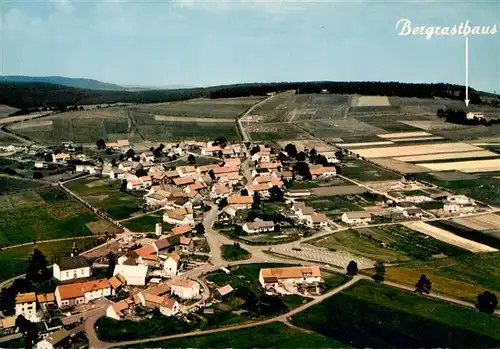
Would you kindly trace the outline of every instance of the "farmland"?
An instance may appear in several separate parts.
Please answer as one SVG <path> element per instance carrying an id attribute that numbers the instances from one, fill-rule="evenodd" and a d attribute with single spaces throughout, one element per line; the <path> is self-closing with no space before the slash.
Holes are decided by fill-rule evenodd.
<path id="1" fill-rule="evenodd" d="M 158 222 L 162 223 L 162 228 L 164 232 L 170 230 L 173 226 L 167 223 L 163 223 L 163 217 L 161 212 L 155 212 L 157 213 L 152 213 L 141 217 L 128 220 L 121 223 L 127 228 L 134 232 L 155 232 L 155 226 Z"/>
<path id="2" fill-rule="evenodd" d="M 456 170 L 467 173 L 489 172 L 500 171 L 500 158 L 495 159 L 462 161 L 458 161 L 438 163 L 420 163 L 419 166 L 425 167 L 433 171 L 443 171 Z"/>
<path id="3" fill-rule="evenodd" d="M 292 323 L 339 341 L 349 343 L 355 347 L 472 347 L 498 347 L 500 343 L 500 336 L 496 328 L 500 323 L 500 318 L 489 315 L 478 313 L 473 310 L 402 291 L 371 283 L 367 281 L 362 281 L 350 288 L 292 317 Z"/>
<path id="4" fill-rule="evenodd" d="M 137 197 L 130 194 L 120 192 L 120 181 L 115 181 L 94 177 L 89 177 L 68 183 L 66 187 L 75 193 L 81 198 L 89 203 L 93 206 L 102 210 L 115 219 L 124 219 L 129 217 L 134 213 L 140 210 L 139 206 L 139 200 Z"/>
<path id="5" fill-rule="evenodd" d="M 442 254 L 453 256 L 467 255 L 469 252 L 460 248 L 447 244 L 435 239 L 429 239 L 424 235 L 400 225 L 372 228 L 364 228 L 352 229 L 335 233 L 328 237 L 319 239 L 314 241 L 314 245 L 328 248 L 334 250 L 346 250 L 352 253 L 361 255 L 369 258 L 386 262 L 399 262 L 412 259 L 427 260 L 432 259 L 434 256 Z"/>
<path id="6" fill-rule="evenodd" d="M 464 143 L 435 143 L 437 144 L 416 145 L 375 148 L 355 149 L 351 151 L 363 157 L 371 158 L 388 157 L 395 157 L 415 155 L 445 153 L 456 152 L 475 151 L 482 150 L 481 148 Z"/>
<path id="7" fill-rule="evenodd" d="M 0 196 L 1 203 L 0 208 L 0 245 L 4 246 L 24 243 L 26 242 L 69 237 L 90 235 L 94 233 L 102 234 L 106 232 L 112 233 L 117 231 L 114 226 L 98 217 L 82 205 L 71 198 L 59 188 L 41 188 L 33 190 L 27 190 L 14 194 Z M 98 231 L 91 229 L 99 227 Z"/>
<path id="8" fill-rule="evenodd" d="M 90 238 L 71 240 L 59 241 L 47 243 L 39 242 L 33 245 L 12 248 L 0 251 L 0 260 L 3 266 L 0 270 L 0 281 L 5 280 L 11 277 L 24 273 L 28 259 L 36 247 L 45 255 L 49 263 L 60 257 L 66 256 L 70 255 L 73 243 L 76 243 L 77 248 L 81 251 L 87 250 L 99 241 L 97 237 L 88 237 Z"/>
<path id="9" fill-rule="evenodd" d="M 18 178 L 5 176 L 0 176 L 0 195 L 3 195 L 16 192 L 31 189 L 38 188 L 40 187 L 40 183 L 36 181 Z M 1 159 L 3 163 L 4 159 Z"/>
<path id="10" fill-rule="evenodd" d="M 500 252 L 483 254 L 471 254 L 448 258 L 438 259 L 427 261 L 411 261 L 404 263 L 399 266 L 386 268 L 386 279 L 405 284 L 413 287 L 416 281 L 423 273 L 431 279 L 433 292 L 441 293 L 456 298 L 472 302 L 475 302 L 477 295 L 485 290 L 489 290 L 497 294 L 500 292 Z"/>
<path id="11" fill-rule="evenodd" d="M 170 348 L 184 348 L 188 347 L 207 348 L 213 348 L 217 347 L 249 349 L 258 348 L 289 348 L 294 347 L 299 343 L 305 348 L 347 348 L 349 347 L 345 344 L 318 334 L 305 333 L 302 331 L 293 329 L 281 323 L 271 323 L 273 324 L 264 325 L 257 327 L 219 333 L 168 340 L 136 344 L 132 348 L 149 348 L 153 347 Z"/>
<path id="12" fill-rule="evenodd" d="M 341 169 L 341 173 L 342 175 L 351 179 L 362 181 L 368 181 L 400 179 L 402 177 L 394 173 L 373 165 L 365 161 L 357 159 L 350 159 L 344 163 Z"/>
<path id="13" fill-rule="evenodd" d="M 120 139 L 128 139 L 132 141 L 171 141 L 187 139 L 212 139 L 222 135 L 231 140 L 238 139 L 235 123 L 235 118 L 241 114 L 252 105 L 262 99 L 258 97 L 221 100 L 211 100 L 207 99 L 182 102 L 147 104 L 63 113 L 49 116 L 39 119 L 25 122 L 10 126 L 11 131 L 43 144 L 57 144 L 64 141 L 72 141 L 76 143 L 93 144 L 99 138 L 109 141 Z"/>
<path id="14" fill-rule="evenodd" d="M 477 230 L 468 226 L 461 224 L 466 222 L 467 218 L 459 218 L 454 220 L 432 221 L 428 223 L 435 227 L 446 230 L 456 235 L 464 238 L 470 240 L 498 249 L 500 249 L 500 240 L 497 235 L 498 229 L 491 230 Z M 467 217 L 470 218 L 476 218 L 474 217 Z"/>
<path id="15" fill-rule="evenodd" d="M 315 196 L 305 200 L 307 206 L 311 206 L 314 210 L 322 212 L 331 217 L 340 215 L 344 212 L 362 210 L 362 207 L 374 205 L 377 201 L 384 201 L 385 197 L 365 191 L 366 192 L 343 195 Z"/>

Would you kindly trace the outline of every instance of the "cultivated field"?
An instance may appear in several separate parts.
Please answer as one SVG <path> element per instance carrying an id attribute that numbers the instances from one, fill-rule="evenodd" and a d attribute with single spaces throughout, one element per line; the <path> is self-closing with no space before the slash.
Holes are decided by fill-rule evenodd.
<path id="1" fill-rule="evenodd" d="M 419 137 L 405 138 L 401 138 L 391 139 L 392 141 L 397 142 L 421 142 L 428 141 L 441 140 L 445 139 L 443 137 L 435 136 L 430 136 L 428 137 Z"/>
<path id="2" fill-rule="evenodd" d="M 19 110 L 19 109 L 7 105 L 1 104 L 0 105 L 0 117 L 6 117 L 11 114 Z"/>
<path id="3" fill-rule="evenodd" d="M 440 221 L 433 221 L 427 222 L 435 227 L 443 229 L 461 237 L 498 249 L 500 249 L 500 238 L 499 229 L 486 230 L 482 231 L 474 229 L 459 223 L 459 221 L 453 220 L 444 220 Z"/>
<path id="4" fill-rule="evenodd" d="M 419 166 L 414 164 L 401 161 L 389 158 L 378 158 L 376 159 L 371 159 L 374 163 L 384 168 L 390 169 L 390 170 L 405 174 L 428 172 L 428 169 Z"/>
<path id="5" fill-rule="evenodd" d="M 428 154 L 445 153 L 456 152 L 475 151 L 482 150 L 481 148 L 465 143 L 439 143 L 435 144 L 417 145 L 399 146 L 389 147 L 373 148 L 353 149 L 352 152 L 363 157 L 372 158 L 394 157 L 415 155 Z"/>
<path id="6" fill-rule="evenodd" d="M 347 149 L 357 147 L 359 147 L 373 146 L 390 145 L 395 143 L 391 141 L 376 141 L 374 142 L 368 142 L 348 143 L 338 143 L 337 145 Z"/>
<path id="7" fill-rule="evenodd" d="M 361 281 L 351 287 L 292 317 L 291 323 L 358 348 L 413 348 L 496 347 L 500 346 L 500 335 L 496 329 L 500 324 L 500 318 L 460 306 L 404 291 L 366 281 Z"/>
<path id="8" fill-rule="evenodd" d="M 386 96 L 353 96 L 351 99 L 351 106 L 355 107 L 374 106 L 374 107 L 381 106 L 390 106 L 391 104 L 388 97 Z"/>
<path id="9" fill-rule="evenodd" d="M 391 263 L 407 261 L 412 259 L 427 260 L 431 259 L 436 255 L 443 254 L 455 256 L 466 255 L 467 251 L 431 238 L 401 225 L 388 226 L 375 228 L 361 228 L 338 232 L 327 237 L 318 239 L 313 242 L 315 246 L 326 247 L 333 250 L 343 250 L 375 260 Z"/>
<path id="10" fill-rule="evenodd" d="M 443 229 L 438 228 L 430 225 L 424 222 L 410 222 L 405 224 L 405 226 L 424 234 L 444 242 L 476 253 L 481 252 L 494 252 L 498 250 L 486 245 L 475 242 L 458 236 Z"/>
<path id="11" fill-rule="evenodd" d="M 363 193 L 367 191 L 365 188 L 354 185 L 347 185 L 343 186 L 336 186 L 322 187 L 312 188 L 311 191 L 312 195 L 317 196 L 326 196 L 341 195 L 358 194 Z"/>
<path id="12" fill-rule="evenodd" d="M 486 215 L 467 217 L 457 218 L 452 220 L 466 227 L 491 235 L 495 237 L 500 238 L 500 215 L 496 214 L 486 214 Z"/>
<path id="13" fill-rule="evenodd" d="M 395 160 L 409 162 L 419 162 L 437 160 L 462 159 L 469 159 L 478 158 L 499 156 L 499 154 L 490 151 L 484 150 L 478 150 L 480 151 L 460 152 L 447 153 L 433 154 L 424 155 L 408 156 L 398 157 L 394 158 Z"/>
<path id="14" fill-rule="evenodd" d="M 414 127 L 422 129 L 426 131 L 443 130 L 449 130 L 461 128 L 464 128 L 465 126 L 449 123 L 439 120 L 414 120 L 410 121 L 400 121 L 400 122 L 408 125 Z"/>
<path id="15" fill-rule="evenodd" d="M 416 281 L 424 273 L 432 282 L 432 292 L 445 294 L 460 299 L 475 303 L 477 300 L 477 295 L 487 290 L 498 294 L 500 291 L 500 252 L 493 253 L 479 254 L 473 254 L 452 258 L 443 258 L 425 262 L 419 261 L 413 261 L 407 262 L 399 266 L 386 268 L 386 279 L 406 284 L 411 287 L 414 287 Z"/>
<path id="16" fill-rule="evenodd" d="M 64 192 L 55 186 L 47 188 L 29 189 L 18 193 L 0 196 L 0 245 L 5 246 L 19 244 L 35 240 L 39 242 L 43 240 L 95 234 L 114 233 L 118 231 L 114 225 L 98 217 L 92 212 L 71 198 Z M 98 232 L 90 228 L 99 228 Z M 88 226 L 89 222 L 94 224 Z"/>
<path id="17" fill-rule="evenodd" d="M 155 115 L 154 117 L 156 121 L 169 121 L 186 122 L 184 121 L 193 122 L 199 122 L 204 123 L 202 122 L 211 123 L 230 123 L 234 124 L 234 120 L 230 119 L 214 118 L 207 118 L 189 117 L 175 116 L 159 115 Z"/>
<path id="18" fill-rule="evenodd" d="M 436 171 L 446 171 L 455 170 L 467 173 L 489 172 L 500 171 L 500 158 L 496 159 L 481 160 L 461 161 L 454 162 L 432 163 L 419 163 L 419 166 L 425 167 L 431 170 Z"/>
<path id="19" fill-rule="evenodd" d="M 72 191 L 85 201 L 109 214 L 113 219 L 123 219 L 128 218 L 134 213 L 135 213 L 141 210 L 138 206 L 139 200 L 137 197 L 130 194 L 120 192 L 120 181 L 113 181 L 108 179 L 104 179 L 92 177 L 86 177 L 88 178 L 80 179 L 69 183 L 65 186 Z"/>
<path id="20" fill-rule="evenodd" d="M 416 137 L 421 137 L 432 136 L 432 134 L 425 132 L 415 131 L 417 132 L 400 132 L 383 134 L 376 135 L 379 137 L 389 139 L 394 139 L 403 138 L 401 139 Z"/>
<path id="21" fill-rule="evenodd" d="M 439 180 L 444 181 L 472 181 L 481 178 L 476 175 L 469 174 L 457 171 L 442 171 L 444 172 L 430 173 L 430 175 L 431 175 Z"/>
<path id="22" fill-rule="evenodd" d="M 351 160 L 345 161 L 341 169 L 341 174 L 351 179 L 362 181 L 375 181 L 379 180 L 383 181 L 387 180 L 400 179 L 401 176 L 389 171 L 383 169 L 367 162 L 363 160 L 355 159 L 349 159 Z"/>

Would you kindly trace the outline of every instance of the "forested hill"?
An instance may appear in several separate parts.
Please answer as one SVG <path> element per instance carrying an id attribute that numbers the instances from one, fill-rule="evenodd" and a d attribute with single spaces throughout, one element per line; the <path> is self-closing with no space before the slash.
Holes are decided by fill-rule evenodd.
<path id="1" fill-rule="evenodd" d="M 16 76 L 13 75 L 9 76 L 0 76 L 0 81 L 8 83 L 45 83 L 85 89 L 101 90 L 122 91 L 126 90 L 125 87 L 114 84 L 104 82 L 93 79 L 83 78 L 74 78 L 58 76 L 45 76 L 41 77 L 29 76 Z"/>
<path id="2" fill-rule="evenodd" d="M 22 109 L 45 106 L 49 107 L 68 106 L 91 104 L 132 103 L 154 103 L 183 100 L 202 97 L 213 98 L 240 97 L 254 95 L 265 95 L 271 92 L 278 92 L 286 90 L 295 90 L 299 93 L 313 93 L 320 92 L 324 89 L 331 93 L 371 95 L 379 95 L 428 98 L 439 97 L 464 100 L 465 96 L 465 90 L 463 86 L 447 84 L 415 84 L 391 82 L 289 82 L 267 83 L 254 83 L 183 89 L 133 91 L 111 91 L 82 89 L 44 83 L 16 83 L 0 82 L 0 103 Z M 481 103 L 479 96 L 474 90 L 470 88 L 471 103 Z"/>

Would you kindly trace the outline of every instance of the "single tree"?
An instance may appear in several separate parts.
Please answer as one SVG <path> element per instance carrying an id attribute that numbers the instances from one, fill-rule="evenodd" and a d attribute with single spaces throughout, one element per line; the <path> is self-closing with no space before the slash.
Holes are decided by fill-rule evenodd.
<path id="1" fill-rule="evenodd" d="M 347 275 L 353 276 L 358 274 L 358 266 L 356 261 L 352 260 L 348 263 L 346 270 L 347 271 Z"/>
<path id="2" fill-rule="evenodd" d="M 192 164 L 196 163 L 196 159 L 194 155 L 192 154 L 191 153 L 188 157 L 188 162 Z"/>
<path id="3" fill-rule="evenodd" d="M 250 155 L 252 155 L 252 156 L 259 152 L 260 152 L 260 147 L 259 145 L 255 145 L 250 151 Z"/>
<path id="4" fill-rule="evenodd" d="M 257 210 L 260 209 L 261 201 L 260 195 L 258 191 L 255 191 L 253 197 L 253 202 L 251 206 L 251 207 L 253 210 Z"/>
<path id="5" fill-rule="evenodd" d="M 337 150 L 339 151 L 335 152 L 335 157 L 340 161 L 342 161 L 344 158 L 344 154 L 341 150 Z"/>
<path id="6" fill-rule="evenodd" d="M 106 149 L 106 145 L 104 140 L 101 138 L 102 139 L 98 139 L 96 142 L 97 149 L 100 150 Z"/>
<path id="7" fill-rule="evenodd" d="M 218 154 L 218 157 L 222 159 L 223 158 L 223 154 L 222 150 L 219 150 L 217 154 Z"/>
<path id="8" fill-rule="evenodd" d="M 104 163 L 104 160 L 100 157 L 98 157 L 98 162 L 102 164 Z"/>
<path id="9" fill-rule="evenodd" d="M 127 187 L 127 180 L 123 179 L 121 183 L 120 190 L 122 193 L 126 191 Z"/>
<path id="10" fill-rule="evenodd" d="M 48 270 L 48 263 L 45 256 L 43 254 L 38 248 L 35 248 L 32 255 L 28 261 L 26 272 L 26 278 L 29 282 L 38 283 L 48 280 L 50 278 L 50 274 Z"/>
<path id="11" fill-rule="evenodd" d="M 307 163 L 303 162 L 300 162 L 293 166 L 293 171 L 300 176 L 307 179 L 307 180 L 311 180 L 312 179 L 312 175 L 311 175 L 309 166 Z"/>
<path id="12" fill-rule="evenodd" d="M 375 274 L 373 275 L 373 279 L 377 282 L 379 283 L 384 281 L 385 277 L 385 266 L 383 262 L 379 261 L 377 261 L 375 265 Z"/>
<path id="13" fill-rule="evenodd" d="M 281 162 L 285 162 L 289 160 L 288 156 L 285 153 L 281 152 L 280 152 L 277 157 L 277 161 L 278 160 Z"/>
<path id="14" fill-rule="evenodd" d="M 34 346 L 38 339 L 38 326 L 34 323 L 26 319 L 23 315 L 19 315 L 15 321 L 15 326 L 23 336 L 25 344 L 25 348 L 30 349 Z"/>
<path id="15" fill-rule="evenodd" d="M 109 252 L 107 256 L 108 264 L 106 275 L 107 278 L 111 278 L 114 274 L 114 270 L 116 265 L 116 256 L 111 252 Z"/>
<path id="16" fill-rule="evenodd" d="M 277 186 L 275 185 L 269 189 L 270 201 L 280 201 L 283 199 L 284 195 L 283 191 Z"/>
<path id="17" fill-rule="evenodd" d="M 135 152 L 131 147 L 130 150 L 129 148 L 125 154 L 125 156 L 128 160 L 128 158 L 133 158 L 135 156 Z"/>
<path id="18" fill-rule="evenodd" d="M 302 162 L 306 160 L 307 158 L 307 154 L 304 152 L 302 151 L 298 153 L 295 158 L 298 161 L 302 161 Z"/>
<path id="19" fill-rule="evenodd" d="M 152 152 L 156 149 L 154 147 L 150 147 L 149 151 L 150 149 L 150 152 Z"/>
<path id="20" fill-rule="evenodd" d="M 210 169 L 208 172 L 209 175 L 212 180 L 215 180 L 216 178 L 215 174 L 213 170 L 214 169 Z"/>
<path id="21" fill-rule="evenodd" d="M 140 168 L 136 170 L 135 174 L 137 177 L 141 177 L 146 176 L 148 175 L 148 171 L 144 170 L 146 169 Z"/>
<path id="22" fill-rule="evenodd" d="M 228 205 L 228 200 L 225 196 L 224 198 L 220 199 L 218 203 L 218 207 L 220 211 L 221 210 Z"/>
<path id="23" fill-rule="evenodd" d="M 205 229 L 204 225 L 200 222 L 195 225 L 195 230 L 197 234 L 197 235 L 201 235 L 205 234 Z"/>
<path id="24" fill-rule="evenodd" d="M 241 196 L 249 196 L 248 190 L 245 188 L 243 188 L 240 193 Z"/>
<path id="25" fill-rule="evenodd" d="M 234 234 L 236 236 L 240 236 L 247 235 L 245 231 L 243 229 L 241 225 L 237 224 L 234 227 L 233 235 Z"/>
<path id="26" fill-rule="evenodd" d="M 117 165 L 116 159 L 112 159 L 111 164 L 112 167 L 116 167 Z"/>
<path id="27" fill-rule="evenodd" d="M 494 313 L 495 310 L 498 304 L 498 300 L 496 295 L 494 293 L 487 291 L 486 291 L 481 294 L 477 296 L 477 300 L 476 307 L 480 312 L 484 312 L 490 314 Z"/>
<path id="28" fill-rule="evenodd" d="M 415 292 L 422 293 L 420 294 L 424 293 L 429 294 L 432 286 L 432 282 L 430 280 L 426 275 L 422 274 L 421 276 L 415 285 Z"/>
<path id="29" fill-rule="evenodd" d="M 286 145 L 285 148 L 284 148 L 287 153 L 289 157 L 294 158 L 297 156 L 297 149 L 295 145 L 290 143 Z"/>
<path id="30" fill-rule="evenodd" d="M 164 144 L 160 144 L 157 148 L 153 150 L 153 154 L 155 157 L 156 158 L 161 158 L 163 153 L 163 148 L 164 150 L 165 146 Z"/>

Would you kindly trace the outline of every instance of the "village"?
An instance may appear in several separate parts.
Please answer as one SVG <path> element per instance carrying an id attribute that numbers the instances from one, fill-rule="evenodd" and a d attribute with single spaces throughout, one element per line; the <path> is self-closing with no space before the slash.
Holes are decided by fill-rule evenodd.
<path id="1" fill-rule="evenodd" d="M 154 226 L 154 231 L 138 233 L 126 229 L 110 242 L 86 256 L 75 248 L 53 264 L 51 277 L 56 286 L 53 292 L 18 293 L 15 298 L 15 316 L 1 318 L 3 334 L 11 334 L 19 316 L 39 325 L 42 330 L 36 347 L 40 349 L 51 349 L 63 346 L 72 336 L 71 327 L 80 326 L 96 312 L 109 319 L 138 321 L 152 316 L 154 309 L 160 316 L 180 318 L 188 322 L 193 321 L 189 314 L 213 314 L 213 305 L 230 299 L 239 290 L 235 284 L 216 284 L 207 277 L 211 273 L 231 274 L 228 261 L 251 259 L 252 245 L 260 244 L 292 243 L 319 233 L 323 234 L 351 228 L 448 217 L 487 211 L 487 207 L 476 203 L 464 195 L 455 195 L 427 186 L 408 176 L 382 186 L 362 186 L 346 180 L 342 175 L 344 160 L 355 155 L 323 145 L 301 149 L 290 143 L 280 148 L 258 144 L 231 144 L 223 139 L 210 142 L 186 142 L 163 145 L 137 154 L 126 139 L 103 145 L 109 155 L 119 153 L 111 161 L 90 159 L 82 154 L 75 154 L 76 146 L 70 142 L 61 145 L 65 152 L 43 154 L 45 159 L 35 161 L 34 168 L 48 168 L 51 164 L 70 166 L 76 178 L 96 178 L 105 182 L 119 182 L 123 193 L 135 193 L 143 201 L 143 212 L 159 212 L 161 219 Z M 322 273 L 326 266 L 309 259 L 295 266 L 258 269 L 258 278 L 247 282 L 257 282 L 263 293 L 280 297 L 291 295 L 314 298 L 326 290 Z M 320 204 L 336 194 L 364 209 L 326 209 Z M 158 162 L 159 157 L 175 162 L 177 157 L 186 159 L 185 164 L 170 166 Z M 281 261 L 291 260 L 295 257 L 280 255 Z M 347 263 L 338 261 L 336 267 L 345 268 Z M 197 165 L 201 158 L 209 164 Z M 266 247 L 257 247 L 260 254 Z"/>

